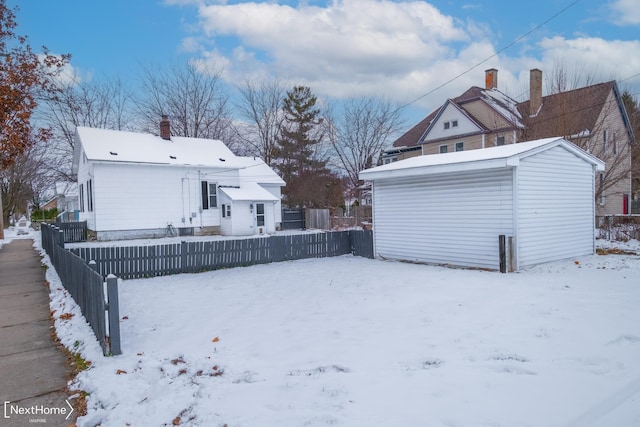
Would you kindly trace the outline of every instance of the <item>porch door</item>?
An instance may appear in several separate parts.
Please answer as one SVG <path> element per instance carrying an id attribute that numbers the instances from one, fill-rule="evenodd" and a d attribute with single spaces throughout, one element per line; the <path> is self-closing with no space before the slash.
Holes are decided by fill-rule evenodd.
<path id="1" fill-rule="evenodd" d="M 256 217 L 255 215 L 256 225 L 259 227 L 263 227 L 265 224 L 265 207 L 264 203 L 256 203 Z"/>

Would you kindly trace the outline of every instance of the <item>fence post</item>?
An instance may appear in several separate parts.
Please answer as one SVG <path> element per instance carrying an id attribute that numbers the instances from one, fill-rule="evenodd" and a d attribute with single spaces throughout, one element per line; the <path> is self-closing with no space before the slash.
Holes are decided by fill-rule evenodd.
<path id="1" fill-rule="evenodd" d="M 180 270 L 178 270 L 182 273 L 187 273 L 188 268 L 187 267 L 188 263 L 187 242 L 185 241 L 181 241 L 181 247 L 180 245 L 181 253 L 181 263 Z"/>
<path id="2" fill-rule="evenodd" d="M 107 275 L 107 294 L 108 312 L 109 334 L 110 351 L 111 355 L 117 355 L 122 354 L 120 340 L 119 315 L 118 286 L 118 278 L 112 274 Z"/>
<path id="3" fill-rule="evenodd" d="M 506 273 L 507 268 L 506 251 L 506 236 L 504 235 L 499 235 L 499 268 L 501 273 Z"/>
<path id="4" fill-rule="evenodd" d="M 65 240 L 64 231 L 58 228 L 55 229 L 57 230 L 56 237 L 56 243 L 62 248 L 66 247 L 65 246 Z"/>

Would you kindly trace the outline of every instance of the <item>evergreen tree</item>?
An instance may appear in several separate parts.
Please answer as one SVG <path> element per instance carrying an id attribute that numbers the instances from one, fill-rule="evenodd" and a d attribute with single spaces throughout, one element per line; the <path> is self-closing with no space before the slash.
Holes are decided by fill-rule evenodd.
<path id="1" fill-rule="evenodd" d="M 297 206 L 312 207 L 328 207 L 336 203 L 335 198 L 335 182 L 340 180 L 326 166 L 328 160 L 319 158 L 316 149 L 322 141 L 320 109 L 316 107 L 317 99 L 309 87 L 301 86 L 295 86 L 292 91 L 288 91 L 283 103 L 284 120 L 280 127 L 279 137 L 275 151 L 275 164 L 286 184 L 283 191 L 284 203 L 291 207 Z"/>

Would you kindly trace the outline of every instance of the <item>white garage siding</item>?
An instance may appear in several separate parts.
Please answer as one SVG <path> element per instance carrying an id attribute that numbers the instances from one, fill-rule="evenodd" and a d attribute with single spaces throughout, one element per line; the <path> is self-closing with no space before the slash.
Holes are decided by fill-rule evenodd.
<path id="1" fill-rule="evenodd" d="M 560 146 L 556 147 L 522 159 L 518 168 L 518 237 L 517 242 L 520 268 L 545 262 L 594 253 L 594 234 L 593 166 Z"/>
<path id="2" fill-rule="evenodd" d="M 429 263 L 457 265 L 493 269 L 499 269 L 498 238 L 500 234 L 513 235 L 513 182 L 512 169 L 485 170 L 462 173 L 374 181 L 374 222 L 376 255 L 386 258 Z"/>

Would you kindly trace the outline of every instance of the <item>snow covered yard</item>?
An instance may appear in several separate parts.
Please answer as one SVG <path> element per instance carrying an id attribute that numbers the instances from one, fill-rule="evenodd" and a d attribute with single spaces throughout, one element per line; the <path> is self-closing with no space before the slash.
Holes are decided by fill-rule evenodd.
<path id="1" fill-rule="evenodd" d="M 74 304 L 56 282 L 55 272 L 49 272 L 58 333 L 65 344 L 92 361 L 92 367 L 78 375 L 76 386 L 88 393 L 88 414 L 77 421 L 79 426 L 309 426 L 640 426 L 640 256 L 630 255 L 595 256 L 547 264 L 514 275 L 364 259 L 348 256 L 281 263 L 195 274 L 123 282 L 119 291 L 123 356 L 105 358 Z M 74 312 L 72 319 L 61 320 L 61 313 Z"/>

